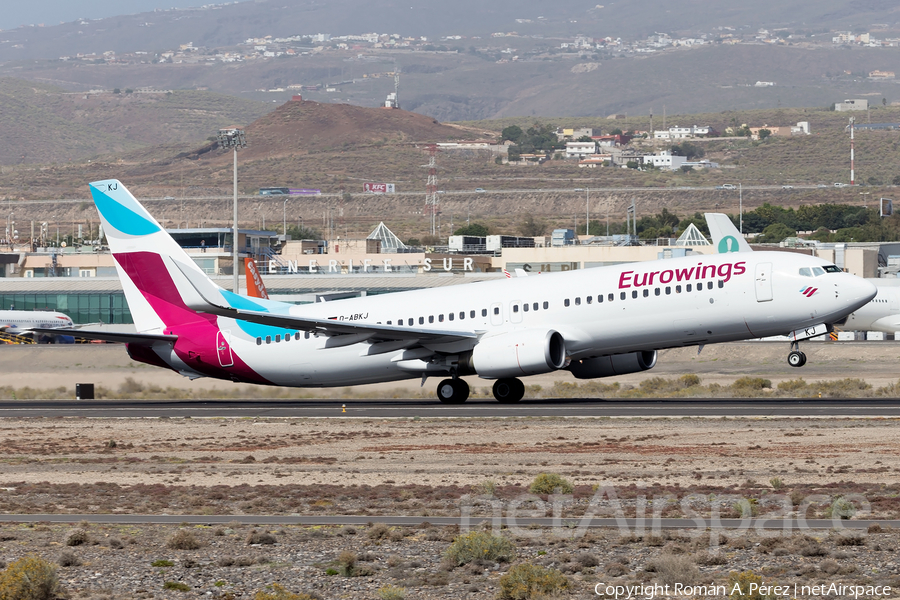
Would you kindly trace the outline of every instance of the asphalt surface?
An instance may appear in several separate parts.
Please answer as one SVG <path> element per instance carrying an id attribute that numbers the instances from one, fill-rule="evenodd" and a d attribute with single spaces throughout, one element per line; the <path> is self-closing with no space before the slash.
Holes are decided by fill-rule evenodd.
<path id="1" fill-rule="evenodd" d="M 458 525 L 462 527 L 477 527 L 485 523 L 511 528 L 527 528 L 531 526 L 577 528 L 619 527 L 631 531 L 649 531 L 654 527 L 670 529 L 743 529 L 768 530 L 843 529 L 864 530 L 876 523 L 881 526 L 900 527 L 900 520 L 762 519 L 690 519 L 664 518 L 655 522 L 651 519 L 615 518 L 513 518 L 501 517 L 496 524 L 492 517 L 447 517 L 397 516 L 347 516 L 199 515 L 76 514 L 30 514 L 26 515 L 0 514 L 0 522 L 15 523 L 30 522 L 75 523 L 82 521 L 107 524 L 178 524 L 183 523 L 213 525 L 235 522 L 251 525 L 364 525 L 377 522 L 393 526 L 418 526 L 426 522 L 435 526 Z"/>
<path id="2" fill-rule="evenodd" d="M 139 400 L 89 400 L 85 401 L 65 400 L 52 401 L 42 400 L 0 401 L 0 418 L 47 418 L 70 417 L 95 418 L 188 418 L 243 417 L 347 418 L 486 418 L 511 417 L 612 417 L 632 418 L 677 417 L 754 417 L 813 418 L 842 417 L 859 418 L 900 417 L 900 399 L 782 399 L 778 400 L 730 399 L 654 400 L 621 401 L 592 399 L 525 400 L 515 405 L 502 405 L 492 400 L 471 400 L 462 405 L 444 405 L 436 400 L 200 400 L 171 401 Z"/>

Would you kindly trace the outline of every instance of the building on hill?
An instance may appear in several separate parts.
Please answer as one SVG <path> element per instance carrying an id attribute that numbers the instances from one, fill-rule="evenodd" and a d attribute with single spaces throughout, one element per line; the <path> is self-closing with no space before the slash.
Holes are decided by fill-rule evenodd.
<path id="1" fill-rule="evenodd" d="M 645 155 L 641 158 L 641 162 L 645 165 L 651 165 L 657 168 L 667 170 L 677 170 L 687 162 L 687 157 L 674 155 L 668 151 L 662 151 L 657 154 Z"/>
<path id="2" fill-rule="evenodd" d="M 845 99 L 844 102 L 835 104 L 835 111 L 861 111 L 868 110 L 868 100 L 864 99 Z"/>
<path id="3" fill-rule="evenodd" d="M 591 128 L 559 128 L 555 133 L 558 140 L 577 140 L 582 137 L 594 137 L 594 130 Z"/>
<path id="4" fill-rule="evenodd" d="M 590 141 L 592 142 L 567 142 L 566 147 L 566 158 L 579 157 L 583 157 L 594 154 L 596 153 L 597 147 L 596 142 Z"/>
<path id="5" fill-rule="evenodd" d="M 885 71 L 875 70 L 868 73 L 868 78 L 875 80 L 880 80 L 895 79 L 895 72 L 891 71 Z"/>
<path id="6" fill-rule="evenodd" d="M 698 137 L 703 137 L 715 135 L 715 130 L 710 126 L 699 126 L 695 125 L 690 127 L 678 127 L 680 126 L 671 127 L 666 130 L 657 130 L 653 131 L 653 139 L 682 139 Z"/>
<path id="7" fill-rule="evenodd" d="M 764 125 L 760 127 L 749 127 L 752 139 L 759 139 L 759 131 L 766 128 L 772 136 L 788 137 L 794 135 L 810 135 L 810 129 L 809 122 L 801 121 L 795 125 L 789 126 L 774 126 Z"/>

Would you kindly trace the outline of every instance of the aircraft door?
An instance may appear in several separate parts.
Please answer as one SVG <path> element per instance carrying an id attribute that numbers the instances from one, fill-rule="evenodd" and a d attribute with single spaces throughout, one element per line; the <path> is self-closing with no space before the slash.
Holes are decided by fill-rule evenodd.
<path id="1" fill-rule="evenodd" d="M 216 346 L 219 363 L 221 367 L 230 367 L 234 365 L 233 357 L 229 341 L 230 335 L 230 331 L 217 331 Z"/>
<path id="2" fill-rule="evenodd" d="M 491 305 L 490 314 L 491 324 L 495 326 L 499 326 L 503 325 L 502 303 L 495 303 Z"/>
<path id="3" fill-rule="evenodd" d="M 510 321 L 513 323 L 521 323 L 523 319 L 523 315 L 522 311 L 523 309 L 521 301 L 512 301 L 510 304 Z"/>
<path id="4" fill-rule="evenodd" d="M 755 285 L 757 302 L 765 302 L 773 300 L 772 283 L 772 263 L 759 263 L 756 268 Z"/>

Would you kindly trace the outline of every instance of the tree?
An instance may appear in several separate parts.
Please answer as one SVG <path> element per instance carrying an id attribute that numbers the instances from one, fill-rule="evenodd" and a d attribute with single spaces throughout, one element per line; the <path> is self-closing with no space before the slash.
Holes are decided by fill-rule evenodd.
<path id="1" fill-rule="evenodd" d="M 533 215 L 527 212 L 519 226 L 519 231 L 523 236 L 534 237 L 545 235 L 547 229 L 547 225 L 543 220 L 535 219 Z"/>
<path id="2" fill-rule="evenodd" d="M 900 175 L 896 175 L 898 176 L 894 176 L 892 180 L 892 184 L 896 186 L 900 186 Z"/>
<path id="3" fill-rule="evenodd" d="M 520 126 L 512 125 L 505 128 L 501 132 L 501 141 L 508 140 L 517 143 L 524 133 Z"/>
<path id="4" fill-rule="evenodd" d="M 886 106 L 887 102 L 885 97 L 883 97 L 882 100 L 882 105 L 885 106 Z"/>
<path id="5" fill-rule="evenodd" d="M 789 237 L 793 237 L 797 235 L 797 231 L 781 223 L 775 223 L 764 228 L 762 235 L 758 239 L 759 242 L 766 243 L 778 243 Z"/>
<path id="6" fill-rule="evenodd" d="M 686 141 L 671 147 L 670 151 L 674 155 L 686 157 L 688 160 L 692 160 L 696 158 L 702 158 L 705 154 L 705 149 Z"/>
<path id="7" fill-rule="evenodd" d="M 477 223 L 472 223 L 464 227 L 459 228 L 453 232 L 453 235 L 484 237 L 489 236 L 489 228 L 483 224 Z"/>
<path id="8" fill-rule="evenodd" d="M 630 160 L 626 162 L 626 167 L 630 169 L 638 169 L 640 165 L 639 161 L 634 160 Z"/>
<path id="9" fill-rule="evenodd" d="M 688 165 L 681 165 L 680 170 L 684 173 L 689 173 L 693 171 L 693 167 Z"/>
<path id="10" fill-rule="evenodd" d="M 764 140 L 771 136 L 772 134 L 771 130 L 765 128 L 758 130 L 758 136 L 760 140 Z"/>
<path id="11" fill-rule="evenodd" d="M 314 228 L 304 226 L 300 227 L 289 224 L 287 228 L 287 234 L 290 235 L 292 240 L 319 240 L 324 239 L 320 231 Z"/>
<path id="12" fill-rule="evenodd" d="M 582 136 L 576 140 L 574 141 L 581 142 L 591 142 L 595 141 L 589 136 L 586 135 Z"/>

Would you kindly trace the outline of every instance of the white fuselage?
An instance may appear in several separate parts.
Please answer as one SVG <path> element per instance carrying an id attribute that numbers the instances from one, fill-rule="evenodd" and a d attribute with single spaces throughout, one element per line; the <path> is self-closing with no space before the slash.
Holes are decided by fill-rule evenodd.
<path id="1" fill-rule="evenodd" d="M 842 272 L 825 272 L 818 276 L 802 276 L 813 267 L 824 267 L 830 264 L 815 257 L 773 252 L 758 252 L 677 258 L 460 285 L 443 288 L 396 293 L 308 305 L 276 307 L 269 310 L 300 316 L 415 328 L 478 333 L 478 338 L 445 345 L 430 342 L 406 351 L 402 342 L 358 343 L 329 348 L 335 339 L 220 317 L 217 324 L 234 352 L 254 371 L 275 385 L 326 387 L 390 381 L 423 376 L 421 358 L 466 352 L 492 336 L 507 335 L 513 340 L 525 330 L 556 331 L 564 337 L 566 354 L 571 360 L 648 350 L 740 340 L 787 333 L 800 328 L 837 321 L 867 303 L 876 292 L 872 283 Z M 159 356 L 174 368 L 189 374 L 190 368 L 172 353 L 157 349 Z M 221 376 L 227 378 L 228 368 L 223 367 Z"/>
<path id="2" fill-rule="evenodd" d="M 48 329 L 63 328 L 69 328 L 73 326 L 73 322 L 71 318 L 62 313 L 51 311 L 0 310 L 0 330 L 16 335 L 28 333 L 32 328 L 44 328 Z"/>
<path id="3" fill-rule="evenodd" d="M 867 304 L 853 312 L 842 326 L 843 329 L 865 331 L 879 331 L 890 333 L 900 331 L 900 280 L 894 279 L 871 279 L 877 289 L 877 295 Z"/>

